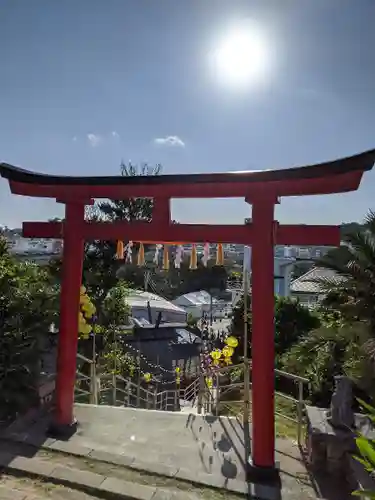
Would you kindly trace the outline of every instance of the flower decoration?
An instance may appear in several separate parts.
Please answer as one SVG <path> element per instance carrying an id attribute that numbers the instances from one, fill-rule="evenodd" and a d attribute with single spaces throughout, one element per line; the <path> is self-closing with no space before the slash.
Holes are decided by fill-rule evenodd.
<path id="1" fill-rule="evenodd" d="M 88 339 L 90 334 L 92 331 L 92 325 L 86 321 L 88 320 L 92 321 L 94 316 L 96 312 L 96 308 L 86 293 L 86 288 L 83 286 L 81 286 L 80 293 L 80 310 L 78 316 L 78 330 L 80 337 L 84 339 Z"/>
<path id="2" fill-rule="evenodd" d="M 146 383 L 147 383 L 151 382 L 152 376 L 150 373 L 144 373 L 143 377 Z"/>
<path id="3" fill-rule="evenodd" d="M 219 365 L 219 362 L 222 355 L 222 351 L 218 349 L 214 349 L 210 354 L 211 357 L 215 366 Z"/>
<path id="4" fill-rule="evenodd" d="M 224 340 L 224 342 L 225 344 L 230 347 L 235 348 L 238 346 L 238 339 L 236 337 L 230 336 Z"/>
<path id="5" fill-rule="evenodd" d="M 234 348 L 228 345 L 227 345 L 222 349 L 222 353 L 224 357 L 225 358 L 231 358 L 234 352 Z"/>

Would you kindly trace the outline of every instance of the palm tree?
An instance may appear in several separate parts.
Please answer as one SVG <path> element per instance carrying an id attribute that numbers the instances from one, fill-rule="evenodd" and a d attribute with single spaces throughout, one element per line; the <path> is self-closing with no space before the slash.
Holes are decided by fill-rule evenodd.
<path id="1" fill-rule="evenodd" d="M 365 219 L 364 229 L 347 234 L 344 241 L 340 247 L 330 252 L 316 264 L 320 267 L 327 268 L 335 272 L 335 277 L 329 278 L 318 278 L 313 281 L 319 283 L 325 296 L 323 305 L 340 311 L 346 319 L 364 321 L 369 324 L 372 335 L 375 339 L 375 212 L 370 210 Z"/>

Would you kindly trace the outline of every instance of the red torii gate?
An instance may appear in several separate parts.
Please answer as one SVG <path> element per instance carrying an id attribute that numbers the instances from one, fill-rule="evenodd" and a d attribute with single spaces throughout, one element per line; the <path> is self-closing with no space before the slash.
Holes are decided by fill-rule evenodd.
<path id="1" fill-rule="evenodd" d="M 274 278 L 274 245 L 327 245 L 338 246 L 340 242 L 339 227 L 333 226 L 279 225 L 274 219 L 274 207 L 281 196 L 318 195 L 353 191 L 358 189 L 363 173 L 372 169 L 375 159 L 375 149 L 361 154 L 332 162 L 317 165 L 279 170 L 225 173 L 122 177 L 66 177 L 36 173 L 5 164 L 0 164 L 0 174 L 9 181 L 11 192 L 18 195 L 53 198 L 66 205 L 64 222 L 24 222 L 23 237 L 64 238 L 63 266 L 56 388 L 56 407 L 54 417 L 55 432 L 61 434 L 74 432 L 76 424 L 73 413 L 78 327 L 79 297 L 82 275 L 83 249 L 84 241 L 94 239 L 168 242 L 213 243 L 238 243 L 252 246 L 252 463 L 262 470 L 274 469 Z M 171 224 L 170 199 L 175 198 L 216 198 L 220 197 L 243 197 L 252 207 L 252 224 L 240 225 Z M 87 222 L 84 218 L 85 205 L 92 204 L 94 198 L 122 199 L 135 197 L 154 198 L 152 222 Z"/>

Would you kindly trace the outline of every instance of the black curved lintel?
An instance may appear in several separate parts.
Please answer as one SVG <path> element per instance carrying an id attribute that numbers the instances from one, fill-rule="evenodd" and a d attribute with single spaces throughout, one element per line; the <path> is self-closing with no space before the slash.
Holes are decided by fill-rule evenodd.
<path id="1" fill-rule="evenodd" d="M 235 172 L 223 173 L 181 174 L 175 174 L 151 176 L 98 176 L 92 177 L 64 176 L 52 175 L 34 172 L 10 165 L 6 163 L 0 163 L 0 176 L 11 181 L 29 184 L 50 185 L 125 185 L 157 185 L 221 183 L 266 182 L 299 179 L 316 179 L 353 172 L 362 172 L 371 170 L 375 162 L 375 149 L 373 149 L 350 157 L 313 165 L 285 169 Z"/>

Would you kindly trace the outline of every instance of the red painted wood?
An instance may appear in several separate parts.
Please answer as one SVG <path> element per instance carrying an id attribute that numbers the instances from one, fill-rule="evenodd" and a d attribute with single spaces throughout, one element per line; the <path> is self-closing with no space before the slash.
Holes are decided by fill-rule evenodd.
<path id="1" fill-rule="evenodd" d="M 260 467 L 274 467 L 275 424 L 274 415 L 274 248 L 273 234 L 274 230 L 273 218 L 274 214 L 274 203 L 264 198 L 254 203 L 252 209 L 253 229 L 256 237 L 252 243 L 251 265 L 252 271 L 252 384 L 252 445 L 251 449 L 253 465 Z"/>
<path id="2" fill-rule="evenodd" d="M 84 239 L 89 240 L 99 239 L 106 240 L 125 240 L 160 243 L 202 243 L 206 242 L 219 243 L 235 243 L 247 245 L 251 245 L 254 240 L 254 228 L 253 224 L 245 225 L 213 225 L 191 224 L 174 224 L 138 222 L 129 223 L 125 221 L 120 221 L 113 223 L 85 223 L 82 230 Z M 336 226 L 278 225 L 276 231 L 276 239 L 275 244 L 284 245 L 317 245 L 338 246 L 340 242 L 340 229 Z M 33 238 L 61 238 L 63 233 L 62 224 L 58 222 L 23 222 L 23 236 Z"/>
<path id="3" fill-rule="evenodd" d="M 84 205 L 74 203 L 66 205 L 66 222 L 64 226 L 64 240 L 63 257 L 62 280 L 60 302 L 60 322 L 58 346 L 56 392 L 56 401 L 55 424 L 64 426 L 73 424 L 74 420 L 73 410 L 74 398 L 74 390 L 76 375 L 76 361 L 78 341 L 78 321 L 80 288 L 82 280 L 82 270 L 84 241 L 82 237 L 82 224 L 84 220 Z"/>
<path id="4" fill-rule="evenodd" d="M 262 182 L 240 182 L 212 183 L 149 185 L 110 185 L 106 186 L 96 185 L 44 185 L 24 183 L 13 181 L 9 182 L 12 193 L 29 196 L 62 199 L 68 194 L 73 199 L 82 201 L 93 198 L 99 198 L 122 199 L 132 197 L 158 197 L 162 196 L 166 198 L 217 198 L 240 197 L 249 199 L 262 193 L 266 195 L 280 196 L 293 196 L 338 193 L 352 191 L 358 188 L 363 172 L 358 171 L 320 178 L 285 179 L 285 180 Z"/>

